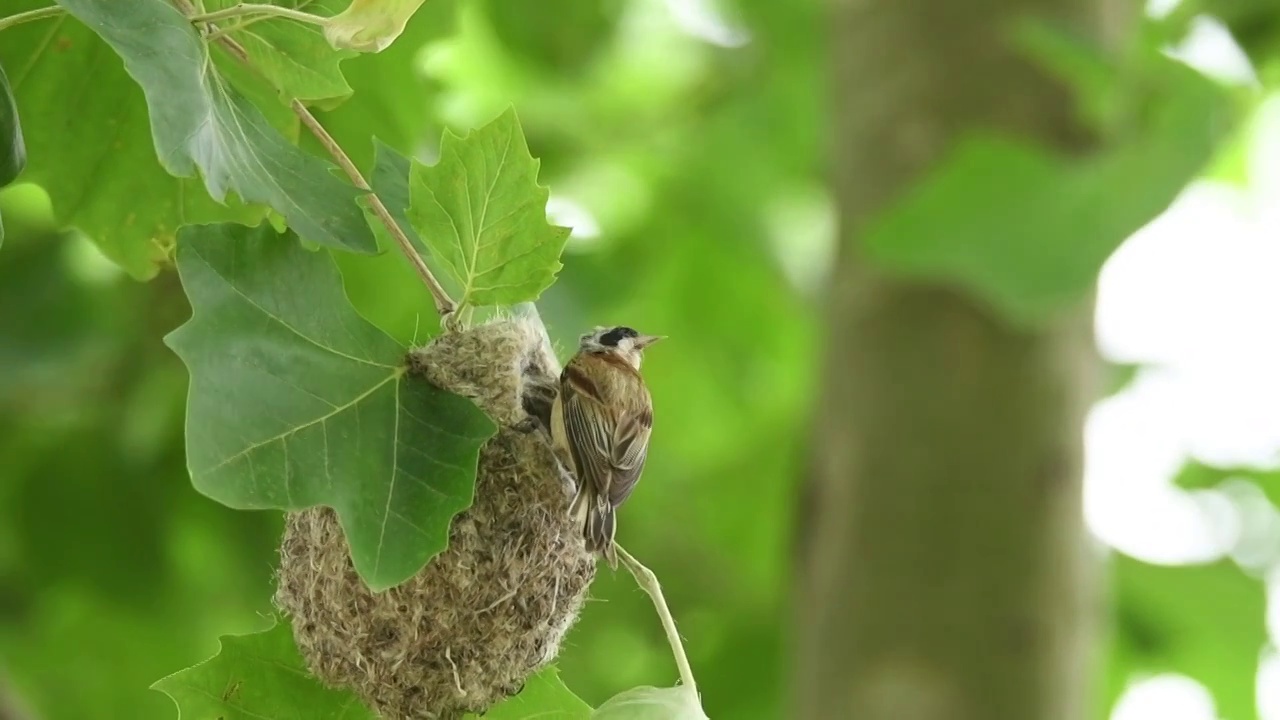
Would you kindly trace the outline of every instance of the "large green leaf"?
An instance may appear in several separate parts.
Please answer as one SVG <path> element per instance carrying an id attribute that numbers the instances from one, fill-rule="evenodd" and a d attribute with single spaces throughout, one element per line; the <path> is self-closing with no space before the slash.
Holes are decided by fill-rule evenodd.
<path id="1" fill-rule="evenodd" d="M 514 110 L 510 108 L 494 120 L 462 137 L 445 130 L 438 164 L 429 167 L 414 162 L 411 172 L 409 218 L 440 264 L 444 266 L 462 289 L 459 305 L 507 305 L 534 300 L 553 283 L 561 265 L 559 258 L 571 229 L 548 224 L 546 217 L 547 188 L 537 184 L 538 161 L 531 156 Z"/>
<path id="2" fill-rule="evenodd" d="M 41 122 L 27 122 L 23 128 L 30 160 L 22 179 L 39 184 L 47 192 L 59 223 L 78 227 L 95 242 L 105 255 L 139 279 L 150 278 L 166 259 L 178 227 L 183 223 L 228 220 L 253 223 L 262 216 L 262 209 L 223 206 L 211 199 L 197 178 L 175 178 L 160 166 L 151 134 L 144 97 L 112 50 L 84 25 L 66 16 L 8 28 L 0 41 L 0 60 L 9 70 L 19 110 L 27 117 L 39 117 Z M 47 4 L 38 0 L 9 0 L 5 13 L 32 9 Z"/>
<path id="3" fill-rule="evenodd" d="M 406 580 L 446 546 L 449 521 L 472 501 L 479 446 L 496 431 L 492 422 L 468 400 L 406 375 L 405 348 L 354 312 L 346 299 L 338 270 L 327 252 L 307 252 L 290 232 L 280 237 L 269 227 L 249 228 L 231 224 L 185 227 L 179 237 L 176 265 L 194 311 L 191 320 L 166 338 L 191 373 L 187 421 L 187 459 L 196 489 L 231 507 L 300 509 L 321 504 L 335 507 L 350 545 L 355 567 L 371 588 L 382 590 Z"/>
<path id="4" fill-rule="evenodd" d="M 217 73 L 207 46 L 184 16 L 165 0 L 143 0 L 122 4 L 108 0 L 63 0 L 62 5 L 101 36 L 125 61 L 126 69 L 142 88 L 147 101 L 156 149 L 162 165 L 175 176 L 190 177 L 199 169 L 210 195 L 222 201 L 231 191 L 248 201 L 267 204 L 285 217 L 290 227 L 305 239 L 327 246 L 367 253 L 377 252 L 376 242 L 356 198 L 361 193 L 332 174 L 332 165 L 291 145 L 244 96 Z"/>
<path id="5" fill-rule="evenodd" d="M 350 51 L 336 50 L 326 41 L 319 26 L 298 22 L 290 19 L 249 15 L 220 21 L 218 28 L 243 48 L 255 68 L 278 90 L 285 101 L 296 99 L 325 106 L 333 106 L 349 97 L 352 91 L 341 71 L 340 62 L 357 54 Z M 284 7 L 304 6 L 307 12 L 322 15 L 332 14 L 326 9 L 334 2 L 291 2 L 286 0 L 273 3 Z M 241 5 L 240 0 L 204 0 L 205 10 L 211 12 Z"/>
<path id="6" fill-rule="evenodd" d="M 255 634 L 222 636 L 219 653 L 205 662 L 173 674 L 154 683 L 151 687 L 170 696 L 178 707 L 180 720 L 353 720 L 376 720 L 377 715 L 365 707 L 353 693 L 326 687 L 308 671 L 295 643 L 288 623 L 276 623 L 269 629 Z"/>
<path id="7" fill-rule="evenodd" d="M 1166 208 L 1184 187 L 1212 158 L 1218 138 L 1229 128 L 1231 111 L 1225 92 L 1198 72 L 1171 60 L 1152 61 L 1151 79 L 1161 90 L 1144 111 L 1149 114 L 1140 131 L 1116 140 L 1114 147 L 1083 159 L 1071 159 L 1017 139 L 978 132 L 964 138 L 939 167 L 871 227 L 864 240 L 867 252 L 882 268 L 902 275 L 952 282 L 982 298 L 1018 324 L 1034 325 L 1087 295 L 1103 263 L 1122 241 Z"/>

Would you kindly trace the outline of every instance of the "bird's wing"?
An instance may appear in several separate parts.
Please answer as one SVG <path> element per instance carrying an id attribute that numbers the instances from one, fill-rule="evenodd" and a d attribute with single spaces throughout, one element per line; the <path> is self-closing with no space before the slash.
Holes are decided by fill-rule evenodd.
<path id="1" fill-rule="evenodd" d="M 573 459 L 578 471 L 580 483 L 590 483 L 600 497 L 608 497 L 612 481 L 612 457 L 616 422 L 613 413 L 600 396 L 599 390 L 578 368 L 571 364 L 565 367 L 562 382 L 564 425 Z"/>
<path id="2" fill-rule="evenodd" d="M 652 425 L 652 411 L 646 402 L 642 407 L 630 408 L 624 413 L 616 427 L 613 440 L 612 463 L 614 471 L 613 480 L 608 490 L 609 500 L 614 507 L 621 505 L 629 496 L 635 487 L 645 464 Z"/>

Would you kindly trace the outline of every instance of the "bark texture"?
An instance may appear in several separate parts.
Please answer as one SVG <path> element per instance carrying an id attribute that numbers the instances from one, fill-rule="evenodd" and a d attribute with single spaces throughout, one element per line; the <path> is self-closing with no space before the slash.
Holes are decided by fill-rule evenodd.
<path id="1" fill-rule="evenodd" d="M 823 388 L 806 512 L 801 528 L 797 606 L 798 642 L 790 718 L 870 720 L 1081 720 L 1088 709 L 1093 593 L 1081 504 L 1083 418 L 1096 389 L 1090 306 L 1039 332 L 1016 331 L 983 305 L 948 287 L 906 283 L 879 275 L 860 258 L 855 245 L 866 223 L 931 168 L 964 130 L 983 127 L 1071 150 L 1087 146 L 1067 90 L 1010 47 L 1005 34 L 1014 20 L 1031 15 L 1101 38 L 1105 0 L 982 0 L 960 3 L 917 0 L 846 0 L 835 4 L 832 20 L 836 189 L 843 242 L 830 294 Z"/>

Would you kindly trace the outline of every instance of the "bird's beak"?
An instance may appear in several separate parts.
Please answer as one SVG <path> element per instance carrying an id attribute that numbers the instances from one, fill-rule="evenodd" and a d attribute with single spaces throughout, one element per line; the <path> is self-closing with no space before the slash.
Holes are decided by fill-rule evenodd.
<path id="1" fill-rule="evenodd" d="M 633 346 L 637 349 L 644 349 L 662 340 L 666 339 L 667 336 L 651 335 L 641 335 L 633 340 Z"/>

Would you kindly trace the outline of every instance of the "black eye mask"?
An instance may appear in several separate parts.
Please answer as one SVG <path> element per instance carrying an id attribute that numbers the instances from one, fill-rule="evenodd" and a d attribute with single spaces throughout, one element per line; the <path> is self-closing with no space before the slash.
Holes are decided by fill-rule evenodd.
<path id="1" fill-rule="evenodd" d="M 601 344 L 612 347 L 617 347 L 623 338 L 635 338 L 639 336 L 639 333 L 633 329 L 624 326 L 620 326 L 614 328 L 603 335 L 600 339 Z"/>

